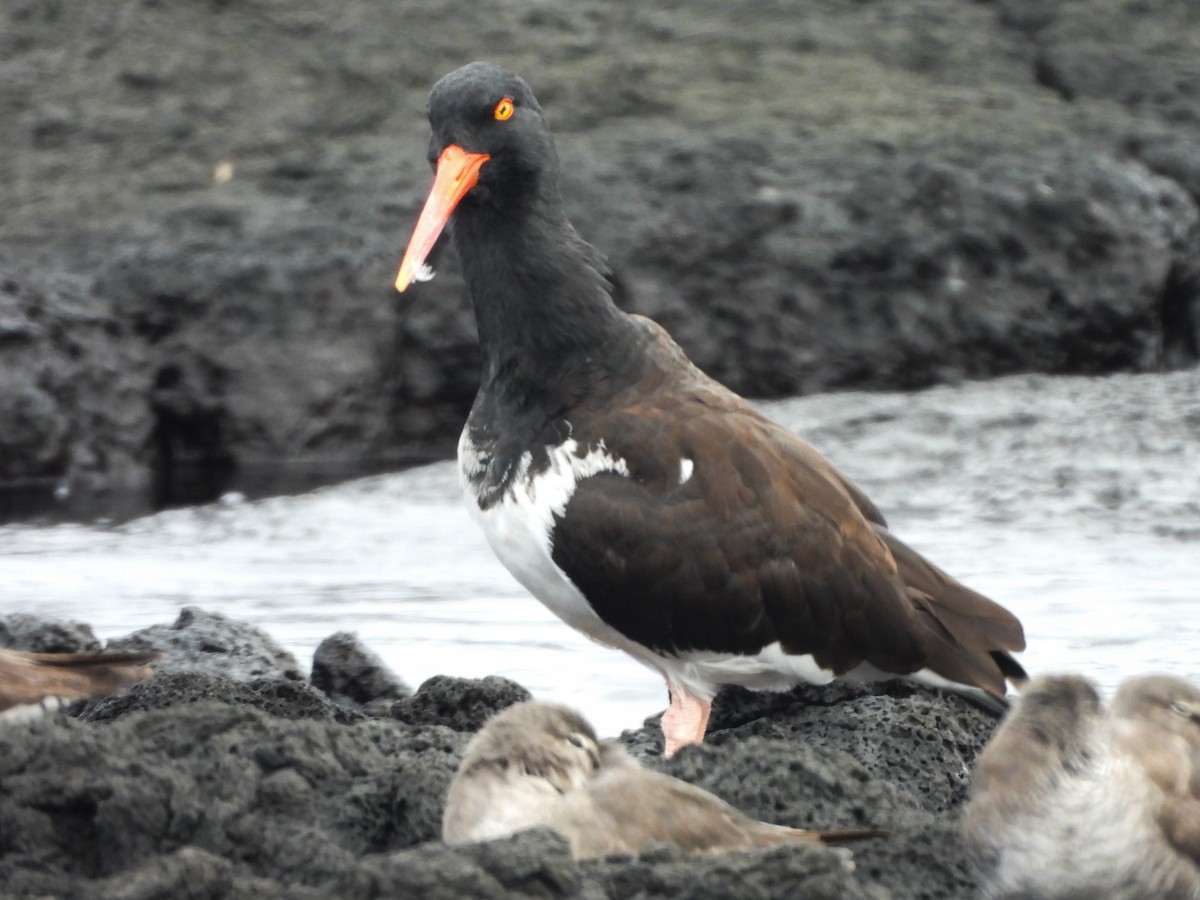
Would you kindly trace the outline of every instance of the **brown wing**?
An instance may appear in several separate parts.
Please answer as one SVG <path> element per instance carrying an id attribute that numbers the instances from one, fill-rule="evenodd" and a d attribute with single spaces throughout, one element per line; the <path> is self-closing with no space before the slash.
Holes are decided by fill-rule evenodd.
<path id="1" fill-rule="evenodd" d="M 957 621 L 942 623 L 937 599 L 916 603 L 892 553 L 879 511 L 808 444 L 763 417 L 746 403 L 692 368 L 678 391 L 633 390 L 627 397 L 655 397 L 653 404 L 632 399 L 624 405 L 606 397 L 606 408 L 586 410 L 592 433 L 576 430 L 575 439 L 594 446 L 602 437 L 608 449 L 625 459 L 630 477 L 609 473 L 582 480 L 554 528 L 553 559 L 583 591 L 599 615 L 626 636 L 662 652 L 696 649 L 749 654 L 777 640 L 792 654 L 814 654 L 817 663 L 840 674 L 866 660 L 884 671 L 905 674 L 929 666 L 950 679 L 1004 693 L 1004 675 L 988 651 L 1017 648 L 1011 628 L 1016 619 L 977 594 L 980 608 L 1003 621 L 1004 629 L 992 629 L 985 618 L 974 632 Z M 683 479 L 682 459 L 691 461 L 690 477 Z M 973 610 L 964 607 L 957 615 L 966 620 Z"/>
<path id="2" fill-rule="evenodd" d="M 847 492 L 860 512 L 871 524 L 887 528 L 887 523 L 882 514 L 871 500 L 855 482 L 838 472 L 837 476 L 842 486 Z"/>
<path id="3" fill-rule="evenodd" d="M 911 602 L 926 619 L 942 660 L 941 667 L 933 666 L 937 671 L 958 681 L 979 684 L 997 693 L 1003 693 L 1003 678 L 1022 684 L 1027 678 L 1025 671 L 1009 652 L 1026 649 L 1023 629 L 1018 619 L 1005 608 L 960 583 L 899 540 L 885 526 L 875 525 L 874 529 L 892 553 Z M 962 670 L 957 677 L 950 675 L 952 670 Z M 998 683 L 994 680 L 997 670 L 1002 677 Z"/>
<path id="4" fill-rule="evenodd" d="M 1164 840 L 1178 853 L 1200 867 L 1200 688 L 1179 677 L 1162 674 L 1149 674 L 1122 682 L 1113 699 L 1111 713 L 1115 746 L 1137 765 L 1155 786 L 1156 817 Z M 1200 885 L 1199 868 L 1195 873 L 1195 885 Z"/>
<path id="5" fill-rule="evenodd" d="M 1193 747 L 1189 753 L 1177 760 L 1179 766 L 1171 786 L 1175 789 L 1166 791 L 1159 817 L 1159 824 L 1165 839 L 1179 853 L 1200 867 L 1200 747 Z"/>
<path id="6" fill-rule="evenodd" d="M 48 697 L 75 698 L 108 694 L 148 677 L 152 671 L 144 666 L 160 655 L 152 652 L 94 653 L 30 653 L 0 648 L 0 711 L 19 705 L 37 703 Z"/>
<path id="7" fill-rule="evenodd" d="M 1193 796 L 1169 798 L 1164 804 L 1159 823 L 1165 838 L 1174 849 L 1200 868 L 1200 798 Z"/>
<path id="8" fill-rule="evenodd" d="M 616 852 L 635 853 L 653 842 L 672 843 L 689 852 L 715 852 L 785 843 L 838 843 L 879 836 L 884 832 L 862 830 L 808 831 L 757 822 L 704 790 L 664 774 L 639 769 L 623 768 L 605 771 L 584 786 L 566 795 L 561 809 L 550 824 L 568 838 L 576 857 L 592 857 Z"/>

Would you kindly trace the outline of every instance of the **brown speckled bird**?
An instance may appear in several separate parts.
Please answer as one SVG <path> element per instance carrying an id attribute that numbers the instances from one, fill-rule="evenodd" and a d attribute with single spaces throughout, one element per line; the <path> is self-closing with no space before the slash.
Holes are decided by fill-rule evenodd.
<path id="1" fill-rule="evenodd" d="M 671 776 L 644 769 L 615 742 L 599 740 L 589 723 L 570 709 L 537 701 L 514 705 L 490 719 L 469 744 L 449 790 L 443 820 L 443 840 L 455 844 L 491 839 L 538 826 L 553 828 L 569 842 L 574 857 L 587 858 L 614 853 L 636 853 L 653 842 L 672 843 L 687 851 L 711 853 L 791 843 L 834 845 L 887 834 L 877 830 L 805 830 L 758 822 L 706 791 Z"/>
<path id="2" fill-rule="evenodd" d="M 20 707 L 37 705 L 49 700 L 63 700 L 111 694 L 152 674 L 146 664 L 158 658 L 159 654 L 152 652 L 37 653 L 0 648 L 0 713 Z"/>
<path id="3" fill-rule="evenodd" d="M 1200 900 L 1200 689 L 1172 675 L 1149 675 L 1122 683 L 1107 712 L 1094 685 L 1079 675 L 1041 677 L 1030 683 L 977 761 L 964 827 L 966 841 L 981 867 L 986 898 L 1057 900 L 1100 898 L 1107 900 Z"/>

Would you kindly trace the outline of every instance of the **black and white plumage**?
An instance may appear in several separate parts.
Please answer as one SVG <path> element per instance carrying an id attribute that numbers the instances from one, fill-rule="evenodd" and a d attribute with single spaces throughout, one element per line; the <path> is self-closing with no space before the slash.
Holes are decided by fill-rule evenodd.
<path id="1" fill-rule="evenodd" d="M 1200 900 L 1200 689 L 1181 679 L 1161 674 L 1136 678 L 1121 685 L 1107 710 L 1093 684 L 1081 676 L 1065 675 L 1034 679 L 977 760 L 963 833 L 984 877 L 984 896 L 996 900 L 1079 900 L 1098 897 L 1107 900 Z"/>
<path id="2" fill-rule="evenodd" d="M 573 710 L 554 705 L 528 701 L 511 707 L 491 718 L 469 744 L 450 787 L 443 818 L 443 839 L 452 845 L 496 838 L 534 827 L 551 827 L 567 840 L 575 858 L 589 858 L 615 853 L 636 853 L 654 843 L 672 843 L 687 851 L 712 853 L 793 843 L 835 845 L 886 835 L 883 831 L 855 829 L 813 831 L 757 822 L 705 790 L 670 776 L 644 769 L 617 743 L 599 740 L 589 723 Z"/>
<path id="3" fill-rule="evenodd" d="M 424 260 L 452 216 L 456 245 L 477 319 L 484 362 L 480 389 L 458 447 L 467 504 L 502 562 L 530 592 L 571 625 L 603 643 L 619 648 L 664 675 L 672 701 L 663 721 L 667 752 L 703 738 L 712 698 L 721 683 L 779 690 L 802 681 L 903 676 L 1000 699 L 1009 680 L 1025 676 L 1009 652 L 1024 649 L 1022 626 L 1009 612 L 950 578 L 895 538 L 870 500 L 807 444 L 697 369 L 659 325 L 616 308 L 603 257 L 580 238 L 562 212 L 555 146 L 541 109 L 525 81 L 489 64 L 472 63 L 440 79 L 429 97 L 430 159 L 437 167 L 436 179 L 397 276 L 398 290 L 430 275 Z"/>

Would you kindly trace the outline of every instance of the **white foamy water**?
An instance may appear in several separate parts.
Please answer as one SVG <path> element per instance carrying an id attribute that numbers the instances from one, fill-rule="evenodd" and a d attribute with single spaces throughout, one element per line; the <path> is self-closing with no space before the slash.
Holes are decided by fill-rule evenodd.
<path id="1" fill-rule="evenodd" d="M 1021 658 L 1031 672 L 1082 670 L 1109 689 L 1128 674 L 1163 669 L 1200 682 L 1200 371 L 1103 379 L 1016 377 L 910 394 L 835 394 L 769 404 L 768 413 L 805 436 L 868 491 L 898 535 L 958 578 L 1010 607 L 1024 622 L 1030 649 Z M 0 611 L 84 620 L 104 639 L 173 619 L 182 605 L 195 605 L 259 625 L 307 665 L 319 640 L 338 630 L 354 631 L 414 687 L 433 674 L 504 675 L 527 685 L 537 696 L 577 705 L 607 734 L 635 726 L 667 703 L 659 678 L 623 655 L 591 643 L 552 617 L 505 572 L 465 513 L 453 464 L 447 462 L 399 474 L 364 479 L 298 496 L 169 511 L 116 526 L 0 526 Z"/>

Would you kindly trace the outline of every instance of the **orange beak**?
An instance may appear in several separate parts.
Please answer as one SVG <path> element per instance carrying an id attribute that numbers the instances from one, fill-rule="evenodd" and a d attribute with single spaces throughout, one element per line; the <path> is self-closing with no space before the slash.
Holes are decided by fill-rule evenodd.
<path id="1" fill-rule="evenodd" d="M 458 202 L 477 183 L 480 166 L 490 158 L 489 154 L 465 152 L 459 145 L 451 144 L 444 149 L 438 159 L 434 183 L 423 208 L 403 258 L 395 283 L 396 290 L 402 292 L 414 281 L 426 281 L 433 277 L 433 272 L 425 262 Z"/>

